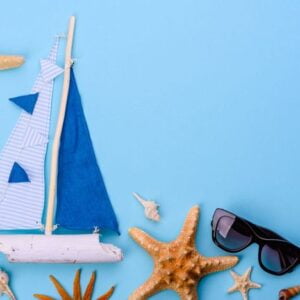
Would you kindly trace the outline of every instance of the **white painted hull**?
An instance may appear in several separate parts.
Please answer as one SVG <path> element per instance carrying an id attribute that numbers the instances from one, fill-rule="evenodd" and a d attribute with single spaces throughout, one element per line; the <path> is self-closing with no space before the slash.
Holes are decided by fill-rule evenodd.
<path id="1" fill-rule="evenodd" d="M 123 256 L 120 249 L 110 244 L 99 243 L 99 234 L 61 235 L 25 234 L 13 235 L 0 235 L 0 252 L 4 253 L 10 262 L 37 263 L 91 263 L 114 262 L 122 260 Z"/>

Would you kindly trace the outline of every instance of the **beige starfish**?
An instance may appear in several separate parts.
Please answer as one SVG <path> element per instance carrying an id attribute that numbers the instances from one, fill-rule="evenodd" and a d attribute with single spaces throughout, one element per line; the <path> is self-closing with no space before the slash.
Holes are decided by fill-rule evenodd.
<path id="1" fill-rule="evenodd" d="M 6 56 L 0 55 L 0 70 L 5 70 L 18 67 L 22 65 L 24 62 L 24 58 L 21 56 Z"/>
<path id="2" fill-rule="evenodd" d="M 238 291 L 242 294 L 243 300 L 247 300 L 248 298 L 248 293 L 250 289 L 255 288 L 261 288 L 261 285 L 250 280 L 251 270 L 252 272 L 252 267 L 249 267 L 246 272 L 242 275 L 239 275 L 233 271 L 230 271 L 231 274 L 235 282 L 235 283 L 228 291 L 228 293 L 230 293 Z"/>
<path id="3" fill-rule="evenodd" d="M 183 227 L 177 239 L 168 243 L 158 241 L 141 230 L 137 228 L 130 229 L 129 232 L 133 239 L 151 255 L 154 260 L 154 269 L 151 277 L 130 296 L 128 300 L 145 300 L 154 294 L 166 289 L 171 289 L 177 292 L 182 300 L 197 300 L 197 284 L 201 278 L 211 273 L 224 270 L 233 267 L 238 261 L 237 256 L 211 257 L 204 257 L 197 251 L 195 243 L 195 238 L 199 216 L 199 206 L 195 206 L 190 210 Z"/>

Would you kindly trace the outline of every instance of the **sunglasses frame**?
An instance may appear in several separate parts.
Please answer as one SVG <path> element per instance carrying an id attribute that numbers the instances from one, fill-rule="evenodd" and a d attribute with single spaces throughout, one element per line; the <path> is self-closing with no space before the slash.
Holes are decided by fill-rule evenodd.
<path id="1" fill-rule="evenodd" d="M 258 256 L 258 260 L 260 265 L 263 270 L 271 274 L 280 276 L 292 271 L 292 270 L 296 265 L 300 264 L 300 248 L 293 244 L 276 233 L 270 230 L 252 223 L 247 220 L 240 217 L 230 212 L 220 208 L 217 208 L 214 213 L 213 218 L 211 223 L 212 229 L 212 238 L 214 243 L 219 247 L 224 250 L 228 252 L 235 253 L 239 252 L 245 249 L 251 245 L 255 243 L 259 245 Z M 230 217 L 240 221 L 250 230 L 251 236 L 250 240 L 246 245 L 234 250 L 226 248 L 226 247 L 219 243 L 216 236 L 217 232 L 218 225 L 222 217 Z M 265 267 L 262 261 L 262 250 L 265 245 L 276 246 L 279 242 L 282 246 L 282 244 L 286 244 L 290 247 L 294 248 L 297 255 L 296 260 L 291 265 L 279 272 L 274 271 L 269 269 Z M 220 212 L 224 213 L 219 217 L 215 216 Z"/>

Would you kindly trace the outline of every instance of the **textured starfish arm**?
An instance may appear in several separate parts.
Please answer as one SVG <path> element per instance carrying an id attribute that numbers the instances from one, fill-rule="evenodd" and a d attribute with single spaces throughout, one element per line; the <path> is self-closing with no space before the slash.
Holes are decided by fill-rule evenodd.
<path id="1" fill-rule="evenodd" d="M 228 289 L 228 293 L 232 293 L 238 291 L 239 290 L 237 286 L 236 285 L 232 286 L 232 287 Z"/>
<path id="2" fill-rule="evenodd" d="M 143 248 L 150 254 L 154 254 L 158 252 L 160 247 L 161 247 L 162 243 L 153 238 L 147 234 L 143 231 L 137 228 L 131 228 L 130 230 L 129 228 L 129 233 L 134 240 Z"/>
<path id="3" fill-rule="evenodd" d="M 34 294 L 33 296 L 38 299 L 41 300 L 56 300 L 54 298 L 44 295 L 38 294 Z"/>
<path id="4" fill-rule="evenodd" d="M 251 281 L 249 285 L 251 289 L 252 288 L 261 288 L 262 287 L 261 284 L 256 283 Z"/>
<path id="5" fill-rule="evenodd" d="M 148 300 L 148 298 L 162 290 L 157 280 L 153 274 L 146 282 L 137 289 L 129 296 L 128 300 Z"/>
<path id="6" fill-rule="evenodd" d="M 234 280 L 237 280 L 240 276 L 236 273 L 234 271 L 230 270 L 230 273 Z"/>
<path id="7" fill-rule="evenodd" d="M 243 273 L 243 277 L 244 277 L 248 280 L 250 280 L 251 273 L 252 271 L 252 267 L 249 267 L 246 271 L 244 275 Z"/>
<path id="8" fill-rule="evenodd" d="M 74 300 L 82 300 L 81 296 L 81 292 L 80 277 L 80 270 L 77 270 L 74 281 L 73 290 L 73 296 Z"/>
<path id="9" fill-rule="evenodd" d="M 180 297 L 181 300 L 198 300 L 197 289 L 196 285 L 191 287 L 182 288 L 182 289 L 176 291 Z"/>
<path id="10" fill-rule="evenodd" d="M 54 276 L 50 275 L 50 279 L 53 283 L 56 288 L 62 299 L 60 300 L 73 300 L 66 291 L 57 280 Z"/>
<path id="11" fill-rule="evenodd" d="M 208 258 L 210 257 L 203 258 L 203 261 L 199 264 L 203 267 L 202 268 L 201 276 L 220 271 L 223 271 L 231 268 L 237 264 L 238 262 L 238 257 L 234 256 L 222 256 L 220 257 L 216 257 Z"/>
<path id="12" fill-rule="evenodd" d="M 185 244 L 195 245 L 195 236 L 196 234 L 200 210 L 199 206 L 195 206 L 190 209 L 190 210 L 178 238 L 178 240 L 182 240 Z"/>
<path id="13" fill-rule="evenodd" d="M 83 299 L 84 300 L 91 300 L 92 298 L 92 296 L 94 288 L 96 278 L 96 274 L 94 271 L 91 276 L 90 280 L 84 294 Z"/>
<path id="14" fill-rule="evenodd" d="M 248 296 L 247 292 L 241 292 L 241 293 L 243 300 L 248 300 Z"/>
<path id="15" fill-rule="evenodd" d="M 110 299 L 114 292 L 115 288 L 114 286 L 112 287 L 103 295 L 96 299 L 99 300 L 106 300 Z"/>

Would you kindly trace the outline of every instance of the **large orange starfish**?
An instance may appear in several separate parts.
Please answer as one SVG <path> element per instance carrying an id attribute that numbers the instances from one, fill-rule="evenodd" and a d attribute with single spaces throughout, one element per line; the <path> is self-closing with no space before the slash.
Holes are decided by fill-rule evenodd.
<path id="1" fill-rule="evenodd" d="M 154 260 L 154 269 L 151 277 L 130 296 L 128 300 L 145 300 L 154 294 L 167 289 L 171 289 L 178 293 L 182 300 L 197 300 L 197 284 L 202 277 L 211 273 L 224 270 L 232 267 L 238 262 L 238 258 L 234 256 L 214 257 L 205 257 L 197 251 L 195 243 L 195 238 L 200 211 L 199 206 L 195 206 L 190 210 L 183 227 L 177 239 L 168 243 L 158 241 L 141 230 L 137 228 L 130 229 L 129 232 L 133 239 L 151 255 Z"/>
<path id="2" fill-rule="evenodd" d="M 80 275 L 80 271 L 79 269 L 76 273 L 74 281 L 73 290 L 73 297 L 71 297 L 68 293 L 62 286 L 55 277 L 51 275 L 50 278 L 58 292 L 61 298 L 61 300 L 91 300 L 95 283 L 96 275 L 95 271 L 93 273 L 83 296 L 81 294 Z M 96 299 L 98 300 L 109 300 L 114 291 L 114 287 L 111 288 L 103 295 Z M 34 294 L 34 297 L 40 300 L 55 300 L 55 298 L 40 294 Z"/>

